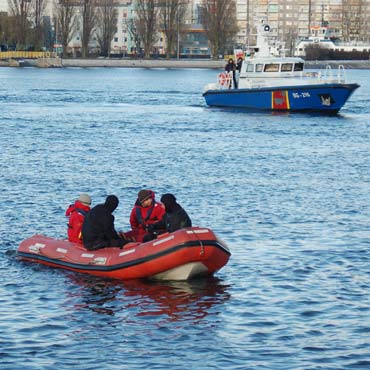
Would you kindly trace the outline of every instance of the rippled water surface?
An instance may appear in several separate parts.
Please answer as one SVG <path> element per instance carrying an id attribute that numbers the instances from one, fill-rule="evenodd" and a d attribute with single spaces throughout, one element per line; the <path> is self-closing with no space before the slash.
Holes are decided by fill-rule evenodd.
<path id="1" fill-rule="evenodd" d="M 348 78 L 362 84 L 337 116 L 255 113 L 206 107 L 201 94 L 204 85 L 213 81 L 216 70 L 77 69 L 44 70 L 30 68 L 18 69 L 0 68 L 0 271 L 0 369 L 11 369 L 370 369 L 370 353 L 370 71 L 347 71 Z M 20 241 L 36 233 L 62 238 L 66 235 L 65 209 L 81 191 L 91 193 L 94 204 L 102 202 L 107 194 L 116 194 L 121 202 L 115 213 L 117 228 L 127 230 L 129 214 L 137 193 L 143 187 L 150 187 L 157 195 L 172 191 L 190 215 L 195 225 L 211 227 L 229 246 L 233 254 L 228 264 L 211 279 L 180 283 L 126 282 L 109 281 L 17 261 L 15 253 Z"/>

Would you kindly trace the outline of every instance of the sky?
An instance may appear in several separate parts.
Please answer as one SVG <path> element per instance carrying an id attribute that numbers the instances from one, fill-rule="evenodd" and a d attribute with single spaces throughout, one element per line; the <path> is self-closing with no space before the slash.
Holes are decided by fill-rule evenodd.
<path id="1" fill-rule="evenodd" d="M 8 0 L 0 0 L 0 11 L 8 11 Z M 47 5 L 48 4 L 51 4 L 52 2 L 48 0 L 46 0 Z M 50 10 L 48 5 L 46 12 L 48 15 L 49 10 Z"/>
<path id="2" fill-rule="evenodd" d="M 8 9 L 8 5 L 7 0 L 0 0 L 0 11 L 7 11 Z"/>

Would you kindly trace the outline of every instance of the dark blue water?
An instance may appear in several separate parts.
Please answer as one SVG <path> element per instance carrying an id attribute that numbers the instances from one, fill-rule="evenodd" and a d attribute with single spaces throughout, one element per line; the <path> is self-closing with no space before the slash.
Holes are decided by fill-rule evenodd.
<path id="1" fill-rule="evenodd" d="M 1 68 L 0 73 L 0 314 L 0 369 L 370 369 L 370 71 L 347 71 L 349 79 L 362 84 L 337 116 L 328 117 L 300 114 L 268 114 L 208 108 L 201 95 L 204 84 L 215 81 L 215 70 L 75 69 L 55 70 Z M 143 187 L 149 187 L 159 195 L 172 191 L 197 225 L 211 227 L 231 248 L 232 256 L 228 264 L 212 279 L 181 283 L 125 282 L 109 281 L 17 261 L 14 254 L 20 241 L 36 233 L 62 238 L 66 235 L 65 209 L 82 191 L 91 194 L 94 204 L 102 202 L 107 194 L 116 194 L 121 202 L 115 214 L 117 229 L 128 230 L 128 218 L 137 193 Z"/>

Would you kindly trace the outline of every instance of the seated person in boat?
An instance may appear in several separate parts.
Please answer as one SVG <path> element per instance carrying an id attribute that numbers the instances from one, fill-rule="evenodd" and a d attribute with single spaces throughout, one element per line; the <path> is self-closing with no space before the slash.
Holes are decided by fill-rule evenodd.
<path id="1" fill-rule="evenodd" d="M 106 199 L 104 204 L 99 204 L 92 208 L 86 215 L 82 228 L 83 243 L 86 249 L 91 250 L 95 250 L 107 247 L 121 247 L 129 242 L 121 235 L 116 232 L 114 225 L 114 217 L 112 214 L 119 204 L 118 198 L 114 195 L 109 195 Z"/>
<path id="2" fill-rule="evenodd" d="M 225 67 L 225 71 L 229 73 L 229 76 L 232 72 L 232 78 L 234 83 L 234 87 L 237 89 L 238 88 L 238 84 L 236 78 L 236 66 L 234 61 L 231 57 L 228 61 L 228 62 Z M 229 88 L 233 87 L 232 86 L 232 83 L 230 78 Z"/>
<path id="3" fill-rule="evenodd" d="M 165 207 L 160 203 L 155 201 L 155 195 L 153 191 L 144 189 L 139 191 L 137 200 L 133 209 L 130 216 L 130 222 L 132 231 L 126 234 L 126 235 L 135 239 L 136 241 L 141 242 L 144 236 L 147 232 L 146 229 L 148 225 L 152 224 L 161 220 L 165 213 Z"/>
<path id="4" fill-rule="evenodd" d="M 91 198 L 88 194 L 82 193 L 79 197 L 74 203 L 70 205 L 66 211 L 65 216 L 69 218 L 68 224 L 68 228 L 67 232 L 68 236 L 68 240 L 71 242 L 82 244 L 82 238 L 81 231 L 85 216 L 90 210 Z"/>
<path id="5" fill-rule="evenodd" d="M 147 241 L 155 238 L 155 232 L 159 230 L 159 234 L 163 228 L 166 232 L 173 232 L 180 229 L 187 227 L 191 227 L 192 223 L 190 218 L 185 210 L 178 204 L 174 195 L 169 193 L 166 193 L 161 198 L 161 202 L 164 204 L 166 212 L 160 221 L 148 226 L 148 234 L 145 236 L 144 241 Z"/>

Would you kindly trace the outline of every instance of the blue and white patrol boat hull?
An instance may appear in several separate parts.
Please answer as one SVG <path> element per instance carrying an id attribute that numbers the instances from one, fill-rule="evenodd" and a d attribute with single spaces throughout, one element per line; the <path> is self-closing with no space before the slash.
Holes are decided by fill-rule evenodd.
<path id="1" fill-rule="evenodd" d="M 257 29 L 257 45 L 248 52 L 238 53 L 238 63 L 232 67 L 232 59 L 228 64 L 225 72 L 218 74 L 216 83 L 208 84 L 205 88 L 203 95 L 208 106 L 245 108 L 259 110 L 282 111 L 308 111 L 324 113 L 337 113 L 346 102 L 354 91 L 360 86 L 356 83 L 347 83 L 344 68 L 341 64 L 336 73 L 328 66 L 324 71 L 314 72 L 310 71 L 306 72 L 304 68 L 305 62 L 302 58 L 275 55 L 276 51 L 269 41 L 271 37 L 270 26 L 261 21 L 260 25 Z"/>
<path id="2" fill-rule="evenodd" d="M 351 95 L 359 86 L 357 83 L 324 83 L 322 84 L 302 85 L 255 88 L 225 89 L 211 89 L 206 91 L 203 95 L 206 101 L 209 106 L 243 108 L 259 110 L 284 111 L 306 111 L 330 113 L 337 113 L 342 107 Z"/>

